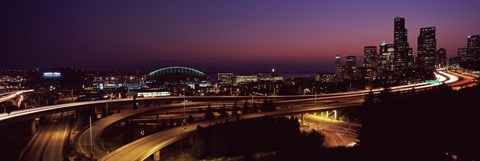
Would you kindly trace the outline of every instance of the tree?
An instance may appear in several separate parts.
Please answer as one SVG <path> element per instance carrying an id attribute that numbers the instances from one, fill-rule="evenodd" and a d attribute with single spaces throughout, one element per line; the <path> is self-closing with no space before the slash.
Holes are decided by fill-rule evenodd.
<path id="1" fill-rule="evenodd" d="M 227 114 L 225 104 L 223 104 L 220 109 L 220 113 L 219 111 L 220 115 L 220 118 L 223 118 L 228 117 L 228 112 Z"/>
<path id="2" fill-rule="evenodd" d="M 205 132 L 205 129 L 200 126 L 197 126 L 197 130 L 195 132 L 194 139 L 194 143 L 192 146 L 192 152 L 194 157 L 198 159 L 205 157 L 206 154 L 208 149 Z"/>
<path id="3" fill-rule="evenodd" d="M 272 111 L 276 111 L 277 110 L 273 101 L 273 100 L 270 99 L 268 103 L 269 110 Z"/>
<path id="4" fill-rule="evenodd" d="M 305 141 L 304 146 L 312 148 L 319 148 L 323 145 L 324 141 L 324 137 L 325 138 L 321 133 L 316 130 L 312 129 L 309 133 L 305 132 L 303 134 L 306 140 Z"/>
<path id="5" fill-rule="evenodd" d="M 145 107 L 150 107 L 150 101 L 145 101 Z"/>
<path id="6" fill-rule="evenodd" d="M 204 116 L 206 120 L 211 120 L 215 118 L 215 117 L 212 111 L 212 110 L 210 103 L 205 111 L 205 115 Z"/>
<path id="7" fill-rule="evenodd" d="M 166 120 L 161 120 L 161 124 L 160 129 L 163 130 L 167 129 L 168 128 L 168 124 Z"/>
<path id="8" fill-rule="evenodd" d="M 171 127 L 169 128 L 174 127 L 175 123 L 174 119 L 172 118 L 170 118 L 169 121 L 169 127 Z"/>
<path id="9" fill-rule="evenodd" d="M 393 98 L 393 96 L 391 88 L 389 86 L 385 86 L 384 88 L 385 89 L 381 91 L 378 97 L 378 101 L 381 102 L 388 102 L 392 100 Z"/>
<path id="10" fill-rule="evenodd" d="M 138 109 L 138 103 L 136 99 L 137 99 L 137 95 L 134 95 L 133 98 L 132 104 L 133 102 L 132 107 L 133 111 L 134 110 Z"/>
<path id="11" fill-rule="evenodd" d="M 238 116 L 239 114 L 238 113 L 238 109 L 236 101 L 235 101 L 233 106 L 232 109 L 232 115 L 234 116 Z"/>
<path id="12" fill-rule="evenodd" d="M 246 114 L 251 112 L 250 108 L 247 101 L 246 100 L 243 106 L 242 113 Z"/>
<path id="13" fill-rule="evenodd" d="M 8 104 L 4 106 L 5 110 L 7 113 L 8 114 L 10 114 L 13 110 L 13 109 L 12 105 Z"/>
<path id="14" fill-rule="evenodd" d="M 267 108 L 268 104 L 267 99 L 265 98 L 260 108 L 261 112 L 265 112 L 268 111 L 268 106 Z"/>
<path id="15" fill-rule="evenodd" d="M 262 112 L 272 111 L 275 111 L 276 109 L 274 104 L 272 100 L 268 100 L 266 98 L 262 104 L 261 109 Z"/>
<path id="16" fill-rule="evenodd" d="M 366 96 L 365 94 L 364 103 L 365 105 L 369 105 L 373 104 L 377 102 L 377 99 L 373 91 L 371 89 L 370 91 Z"/>
<path id="17" fill-rule="evenodd" d="M 190 124 L 194 123 L 194 119 L 192 115 L 189 115 L 188 120 L 187 118 L 187 123 Z"/>
<path id="18" fill-rule="evenodd" d="M 257 105 L 255 104 L 254 103 L 251 111 L 253 113 L 259 112 L 257 111 L 259 110 Z"/>

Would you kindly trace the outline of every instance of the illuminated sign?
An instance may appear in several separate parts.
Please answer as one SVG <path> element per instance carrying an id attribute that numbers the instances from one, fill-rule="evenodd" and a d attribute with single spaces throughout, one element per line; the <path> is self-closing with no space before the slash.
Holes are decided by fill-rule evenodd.
<path id="1" fill-rule="evenodd" d="M 56 78 L 61 77 L 61 73 L 57 72 L 45 72 L 44 74 L 43 72 L 43 77 L 48 78 Z"/>

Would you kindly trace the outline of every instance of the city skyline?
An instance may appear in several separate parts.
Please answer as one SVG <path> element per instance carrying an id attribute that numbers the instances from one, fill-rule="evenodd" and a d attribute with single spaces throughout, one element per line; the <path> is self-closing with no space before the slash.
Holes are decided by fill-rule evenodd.
<path id="1" fill-rule="evenodd" d="M 446 1 L 432 1 L 380 2 L 376 1 L 358 2 L 266 2 L 206 2 L 185 1 L 181 2 L 165 2 L 135 3 L 119 2 L 115 3 L 97 2 L 54 2 L 50 4 L 38 2 L 4 2 L 1 19 L 10 25 L 2 26 L 2 54 L 7 61 L 2 63 L 2 68 L 60 67 L 65 66 L 87 69 L 141 69 L 175 65 L 182 65 L 206 68 L 210 71 L 256 72 L 260 70 L 267 71 L 273 67 L 282 72 L 302 71 L 307 72 L 332 72 L 334 67 L 334 58 L 338 51 L 342 58 L 352 54 L 362 60 L 364 46 L 380 46 L 381 42 L 394 43 L 394 17 L 399 16 L 405 17 L 405 28 L 409 31 L 408 42 L 413 50 L 413 55 L 417 56 L 417 39 L 421 28 L 433 27 L 437 29 L 437 49 L 445 48 L 448 57 L 456 56 L 458 48 L 466 47 L 466 36 L 479 34 L 480 23 L 475 19 L 479 11 L 475 9 L 476 1 L 465 1 L 453 3 Z M 389 4 L 396 7 L 380 7 Z M 26 21 L 16 21 L 20 18 Z"/>

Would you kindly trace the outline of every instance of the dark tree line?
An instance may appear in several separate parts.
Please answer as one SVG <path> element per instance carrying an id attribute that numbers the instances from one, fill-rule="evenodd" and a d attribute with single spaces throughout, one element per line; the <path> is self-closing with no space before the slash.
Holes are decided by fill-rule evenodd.
<path id="1" fill-rule="evenodd" d="M 477 147 L 480 143 L 480 132 L 474 127 L 478 127 L 478 114 L 477 110 L 478 102 L 476 98 L 480 93 L 480 87 L 470 88 L 458 91 L 452 91 L 450 87 L 442 86 L 434 90 L 422 92 L 411 92 L 407 94 L 400 95 L 389 92 L 384 92 L 378 95 L 370 94 L 366 96 L 365 103 L 361 109 L 362 128 L 359 134 L 361 160 L 451 160 L 454 154 L 460 160 L 476 160 L 480 159 L 480 154 Z"/>
<path id="2" fill-rule="evenodd" d="M 199 159 L 211 158 L 212 157 L 235 156 L 241 155 L 245 156 L 248 161 L 252 156 L 253 154 L 261 152 L 276 152 L 276 157 L 286 158 L 291 156 L 291 152 L 299 149 L 314 148 L 320 148 L 323 143 L 323 136 L 316 132 L 300 133 L 298 119 L 278 118 L 263 117 L 265 118 L 254 120 L 241 120 L 234 122 L 229 122 L 204 128 L 199 126 L 194 136 L 195 141 L 192 148 L 192 152 L 195 157 Z"/>

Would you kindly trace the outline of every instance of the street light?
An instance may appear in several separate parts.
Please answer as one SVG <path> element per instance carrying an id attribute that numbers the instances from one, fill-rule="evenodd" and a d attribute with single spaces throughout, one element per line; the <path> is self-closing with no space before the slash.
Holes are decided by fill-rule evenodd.
<path id="1" fill-rule="evenodd" d="M 183 150 L 183 145 L 181 141 L 180 142 L 180 151 L 181 149 L 180 156 L 180 160 L 183 161 L 183 154 L 182 156 Z M 181 132 L 180 137 L 182 140 L 183 138 L 183 133 L 185 129 L 186 131 L 186 127 L 184 127 Z"/>
<path id="2" fill-rule="evenodd" d="M 184 118 L 186 115 L 186 106 L 185 108 L 186 104 L 185 96 L 186 98 L 185 93 L 185 88 L 181 89 L 183 90 L 183 99 L 184 97 L 183 102 L 183 110 Z"/>
<path id="3" fill-rule="evenodd" d="M 93 156 L 93 141 L 92 126 L 92 118 L 90 115 L 89 119 L 90 133 L 90 150 L 92 151 L 90 151 L 92 158 Z"/>
<path id="4" fill-rule="evenodd" d="M 252 107 L 254 103 L 254 94 L 252 93 L 251 97 L 252 95 Z"/>
<path id="5" fill-rule="evenodd" d="M 337 120 L 337 111 L 335 110 L 333 110 L 334 114 L 334 119 Z"/>

